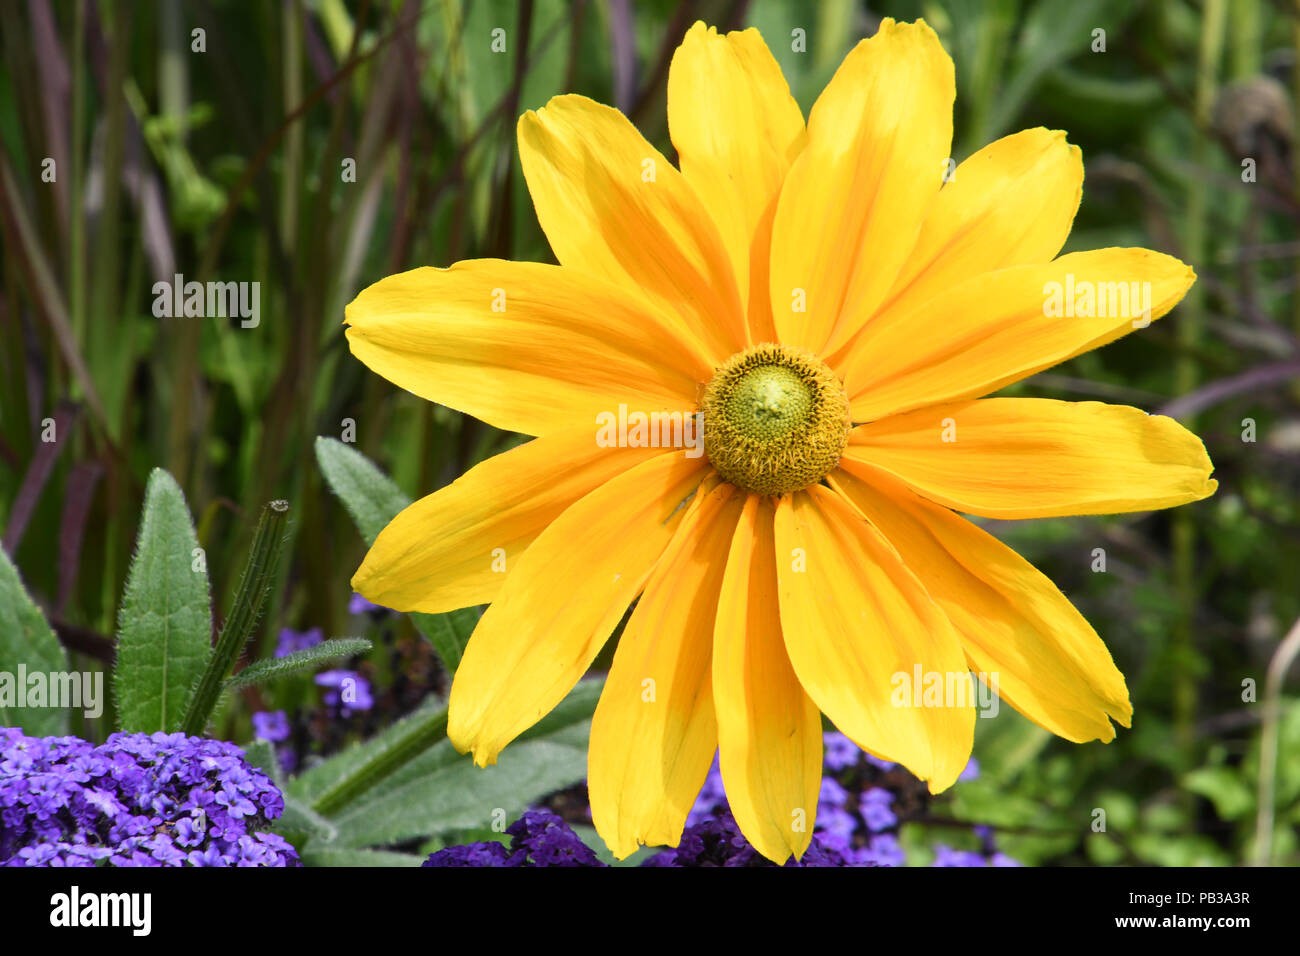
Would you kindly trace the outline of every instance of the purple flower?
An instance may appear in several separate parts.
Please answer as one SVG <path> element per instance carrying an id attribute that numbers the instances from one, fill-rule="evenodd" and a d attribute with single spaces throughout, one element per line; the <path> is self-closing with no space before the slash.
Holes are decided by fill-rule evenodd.
<path id="1" fill-rule="evenodd" d="M 862 754 L 860 748 L 844 735 L 836 731 L 824 732 L 824 764 L 827 769 L 837 772 L 856 765 Z"/>
<path id="2" fill-rule="evenodd" d="M 980 774 L 980 766 L 976 758 L 971 757 L 966 766 L 958 777 L 958 781 L 971 781 L 979 778 Z"/>
<path id="3" fill-rule="evenodd" d="M 878 832 L 895 826 L 898 821 L 892 809 L 893 793 L 881 787 L 871 787 L 863 793 L 859 805 L 859 811 L 863 820 L 871 832 Z"/>
<path id="4" fill-rule="evenodd" d="M 368 711 L 373 705 L 369 682 L 357 672 L 346 670 L 331 670 L 318 673 L 314 679 L 316 684 L 327 689 L 324 695 L 325 705 L 337 710 L 342 717 L 347 718 L 355 711 Z"/>
<path id="5" fill-rule="evenodd" d="M 388 614 L 390 609 L 374 604 L 358 593 L 353 593 L 349 601 L 348 609 L 350 614 L 355 615 L 369 614 L 376 615 Z"/>
<path id="6" fill-rule="evenodd" d="M 252 717 L 252 721 L 255 737 L 274 743 L 282 742 L 288 738 L 290 730 L 287 714 L 282 710 L 267 712 L 255 712 Z"/>
<path id="7" fill-rule="evenodd" d="M 842 785 L 832 777 L 823 777 L 820 785 L 819 798 L 819 814 L 824 808 L 833 807 L 843 807 L 848 799 L 848 793 Z"/>
<path id="8" fill-rule="evenodd" d="M 904 865 L 906 857 L 898 843 L 897 838 L 892 834 L 875 834 L 869 841 L 867 846 L 857 852 L 855 862 L 861 866 L 887 866 L 896 867 Z"/>
<path id="9" fill-rule="evenodd" d="M 445 848 L 434 853 L 421 865 L 425 867 L 507 867 L 515 865 L 509 862 L 510 857 L 505 845 L 498 842 L 481 842 Z"/>
<path id="10" fill-rule="evenodd" d="M 593 852 L 559 816 L 548 810 L 528 810 L 505 831 L 512 837 L 509 848 L 498 842 L 485 842 L 449 847 L 431 854 L 422 866 L 429 867 L 604 867 Z"/>
<path id="11" fill-rule="evenodd" d="M 646 860 L 642 865 L 656 867 L 770 867 L 775 865 L 760 854 L 747 842 L 729 812 L 724 812 L 716 818 L 687 827 L 677 848 L 663 851 Z M 848 863 L 839 852 L 814 835 L 811 845 L 798 862 L 792 856 L 784 865 L 788 867 L 829 866 L 844 867 Z"/>
<path id="12" fill-rule="evenodd" d="M 931 866 L 938 867 L 979 867 L 986 866 L 987 862 L 981 854 L 975 852 L 955 850 L 943 844 L 935 845 L 935 859 Z"/>
<path id="13" fill-rule="evenodd" d="M 267 775 L 245 763 L 242 751 L 232 744 L 177 734 L 114 734 L 99 747 L 74 737 L 31 738 L 14 729 L 0 729 L 0 866 L 85 866 L 100 863 L 115 866 L 242 865 L 300 866 L 296 852 L 278 836 L 258 832 L 282 813 L 283 799 Z"/>
<path id="14" fill-rule="evenodd" d="M 323 642 L 323 632 L 321 628 L 312 628 L 308 630 L 299 632 L 289 628 L 285 628 L 280 631 L 276 650 L 274 656 L 278 658 L 286 656 L 294 652 L 308 649 Z"/>
<path id="15" fill-rule="evenodd" d="M 858 829 L 858 820 L 852 813 L 839 807 L 830 806 L 819 809 L 816 824 L 818 831 L 823 831 L 836 837 L 846 840 Z"/>
<path id="16" fill-rule="evenodd" d="M 590 848 L 586 846 L 559 816 L 548 810 L 529 810 L 505 831 L 512 836 L 511 857 L 516 860 L 523 854 L 523 861 L 512 864 L 518 866 L 603 866 Z"/>

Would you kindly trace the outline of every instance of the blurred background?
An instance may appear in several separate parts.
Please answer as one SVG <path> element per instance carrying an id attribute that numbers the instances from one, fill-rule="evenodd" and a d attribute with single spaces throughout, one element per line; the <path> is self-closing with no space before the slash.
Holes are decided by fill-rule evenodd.
<path id="1" fill-rule="evenodd" d="M 958 0 L 878 3 L 780 0 L 509 0 L 282 0 L 278 2 L 33 0 L 0 6 L 0 522 L 4 545 L 81 669 L 111 660 L 115 620 L 150 469 L 167 468 L 187 493 L 213 582 L 217 619 L 228 609 L 260 505 L 274 497 L 293 503 L 292 535 L 260 639 L 265 657 L 287 631 L 375 637 L 376 649 L 352 666 L 374 686 L 373 704 L 343 723 L 294 718 L 299 749 L 321 753 L 384 725 L 440 683 L 437 663 L 407 622 L 366 613 L 347 586 L 365 545 L 324 485 L 312 451 L 318 434 L 352 441 L 418 498 L 521 439 L 402 393 L 351 358 L 342 333 L 343 306 L 364 286 L 398 270 L 484 256 L 553 262 L 523 183 L 514 142 L 516 116 L 570 90 L 619 107 L 669 157 L 664 91 L 671 54 L 691 23 L 760 28 L 806 112 L 846 52 L 885 16 L 927 19 L 957 62 L 956 159 L 1025 126 L 1061 127 L 1084 152 L 1084 201 L 1065 251 L 1116 245 L 1148 246 L 1191 262 L 1201 279 L 1164 321 L 1016 386 L 1018 394 L 1123 403 L 1176 416 L 1206 440 L 1221 488 L 1214 498 L 1164 514 L 985 523 L 1062 586 L 1106 640 L 1132 690 L 1135 724 L 1108 747 L 1061 742 L 1009 710 L 978 725 L 979 776 L 914 815 L 901 840 L 922 847 L 954 819 L 996 825 L 1006 852 L 1029 864 L 1300 863 L 1300 683 L 1284 638 L 1300 614 L 1300 163 L 1295 144 L 1300 19 L 1292 0 Z M 259 283 L 259 320 L 156 316 L 154 283 L 183 280 Z M 252 714 L 307 705 L 311 683 L 266 702 L 255 688 L 224 716 L 220 734 L 247 740 Z"/>

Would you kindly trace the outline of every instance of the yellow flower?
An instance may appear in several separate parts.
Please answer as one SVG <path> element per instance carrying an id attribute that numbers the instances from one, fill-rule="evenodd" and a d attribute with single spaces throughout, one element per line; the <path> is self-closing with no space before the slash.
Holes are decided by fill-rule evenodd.
<path id="1" fill-rule="evenodd" d="M 848 55 L 805 120 L 756 30 L 721 35 L 696 23 L 674 56 L 668 86 L 669 125 L 680 172 L 617 111 L 577 95 L 559 96 L 518 121 L 520 159 L 537 214 L 560 266 L 481 259 L 394 275 L 364 290 L 345 312 L 352 353 L 372 369 L 410 392 L 536 439 L 488 461 L 402 512 L 380 535 L 352 582 L 367 599 L 397 609 L 437 612 L 490 601 L 453 681 L 448 735 L 482 765 L 554 707 L 582 676 L 635 600 L 590 730 L 589 787 L 595 827 L 620 858 L 643 844 L 675 844 L 716 749 L 733 814 L 753 846 L 778 863 L 809 846 L 821 774 L 821 713 L 868 752 L 903 764 L 938 792 L 952 785 L 970 756 L 975 715 L 968 674 L 975 671 L 1027 717 L 1070 741 L 1109 740 L 1132 713 L 1124 680 L 1097 634 L 1048 578 L 957 512 L 1004 518 L 1117 513 L 1169 507 L 1213 494 L 1212 466 L 1200 441 L 1174 421 L 1126 406 L 981 396 L 1113 340 L 1167 313 L 1196 278 L 1188 265 L 1154 251 L 1114 248 L 1059 256 L 1081 197 L 1082 157 L 1061 132 L 1035 128 L 1005 137 L 951 167 L 954 66 L 928 25 L 887 21 Z M 642 414 L 673 432 L 649 447 Z M 703 455 L 685 425 L 702 411 Z"/>

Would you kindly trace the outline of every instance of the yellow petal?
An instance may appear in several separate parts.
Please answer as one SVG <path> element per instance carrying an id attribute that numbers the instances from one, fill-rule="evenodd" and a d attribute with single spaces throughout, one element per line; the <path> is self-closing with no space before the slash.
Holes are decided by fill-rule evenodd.
<path id="1" fill-rule="evenodd" d="M 983 273 L 1014 266 L 1049 262 L 1058 254 L 1069 233 L 1080 199 L 1084 174 L 1080 150 L 1066 142 L 1066 133 L 1039 127 L 1011 134 L 980 150 L 956 167 L 950 180 L 943 186 L 923 223 L 918 238 L 880 309 L 866 322 L 889 322 L 893 316 L 903 315 L 956 284 Z M 837 350 L 847 334 L 858 331 L 843 326 L 826 351 Z"/>
<path id="2" fill-rule="evenodd" d="M 844 373 L 854 421 L 863 422 L 937 402 L 979 397 L 1116 339 L 1148 322 L 1142 304 L 1150 304 L 1149 321 L 1157 320 L 1179 302 L 1196 277 L 1191 268 L 1176 259 L 1150 250 L 1113 248 L 1065 255 L 1047 264 L 1020 266 L 983 274 L 962 282 L 903 315 L 894 315 L 889 322 L 869 322 L 856 341 Z M 1072 311 L 1053 315 L 1056 305 Z"/>
<path id="3" fill-rule="evenodd" d="M 972 748 L 975 713 L 973 691 L 965 658 L 952 626 L 885 538 L 837 493 L 815 486 L 779 500 L 775 523 L 781 621 L 790 660 L 804 689 L 841 732 L 870 752 L 904 765 L 937 793 L 952 785 L 967 764 Z"/>
<path id="4" fill-rule="evenodd" d="M 609 284 L 557 266 L 496 260 L 468 260 L 446 269 L 420 268 L 386 278 L 363 290 L 346 309 L 347 337 L 353 354 L 377 373 L 416 395 L 467 413 L 502 429 L 535 435 L 594 420 L 599 412 L 617 413 L 619 403 L 644 412 L 694 409 L 699 385 L 710 378 L 713 368 L 688 338 L 646 303 L 636 301 Z"/>
<path id="5" fill-rule="evenodd" d="M 702 342 L 715 365 L 745 346 L 745 321 L 736 282 L 723 241 L 693 187 L 618 111 L 576 94 L 553 97 L 544 109 L 523 113 L 517 126 L 522 167 L 540 223 L 560 264 L 618 283 L 631 301 L 647 298 L 673 317 L 682 329 Z"/>
<path id="6" fill-rule="evenodd" d="M 862 465 L 832 472 L 831 480 L 884 534 L 955 626 L 974 672 L 997 676 L 985 682 L 1014 707 L 1051 732 L 1075 742 L 1114 739 L 1110 717 L 1128 727 L 1132 713 L 1125 681 L 1102 642 L 1090 625 L 1048 578 L 1006 546 L 962 517 L 917 496 L 883 472 Z"/>
<path id="7" fill-rule="evenodd" d="M 551 433 L 480 463 L 449 485 L 407 507 L 379 534 L 352 581 L 352 588 L 376 604 L 400 610 L 435 613 L 492 601 L 531 542 L 570 505 L 616 476 L 664 452 L 657 448 L 603 447 L 596 443 L 594 424 Z"/>
<path id="8" fill-rule="evenodd" d="M 775 323 L 781 342 L 820 352 L 838 322 L 855 329 L 879 306 L 914 244 L 925 214 L 940 188 L 951 143 L 955 89 L 953 64 L 926 23 L 900 24 L 887 17 L 874 37 L 862 41 L 849 53 L 810 111 L 805 147 L 788 172 L 773 225 L 771 295 Z"/>
<path id="9" fill-rule="evenodd" d="M 743 305 L 747 307 L 751 337 L 754 343 L 776 341 L 768 290 L 771 232 L 776 203 L 788 167 L 802 146 L 804 120 L 777 63 L 756 29 L 720 34 L 698 21 L 688 32 L 672 58 L 667 90 L 669 129 L 683 175 L 692 184 L 717 226 L 731 259 Z"/>
<path id="10" fill-rule="evenodd" d="M 1124 513 L 1177 506 L 1212 495 L 1218 483 L 1209 477 L 1213 468 L 1200 439 L 1170 417 L 1149 415 L 1138 408 L 1093 402 L 1071 402 L 1030 398 L 993 398 L 931 406 L 854 428 L 842 464 L 862 462 L 887 471 L 927 498 L 966 513 L 1009 519 L 1053 516 Z"/>
<path id="11" fill-rule="evenodd" d="M 771 498 L 749 495 L 731 546 L 717 607 L 712 680 L 719 740 L 719 765 L 730 808 L 743 834 L 762 855 L 781 865 L 793 854 L 798 859 L 811 843 L 822 773 L 822 743 L 820 715 L 793 672 L 781 634 L 773 535 L 773 507 Z"/>
<path id="12" fill-rule="evenodd" d="M 496 601 L 486 610 L 470 640 L 451 688 L 447 734 L 460 752 L 472 751 L 479 766 L 492 765 L 503 747 L 549 712 L 577 683 L 640 590 L 681 518 L 681 504 L 701 482 L 708 461 L 672 452 L 654 458 L 607 482 L 568 508 L 537 537 L 509 575 Z"/>
<path id="13" fill-rule="evenodd" d="M 745 496 L 727 483 L 716 483 L 711 492 L 701 488 L 649 581 L 623 632 L 591 726 L 587 777 L 593 823 L 616 857 L 624 858 L 642 845 L 677 845 L 686 819 L 706 777 L 718 740 L 711 685 L 711 646 L 722 575 Z"/>

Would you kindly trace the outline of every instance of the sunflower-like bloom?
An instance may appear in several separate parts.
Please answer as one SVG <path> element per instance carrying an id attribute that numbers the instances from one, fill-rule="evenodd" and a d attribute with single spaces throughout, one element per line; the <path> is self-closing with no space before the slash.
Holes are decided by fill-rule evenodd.
<path id="1" fill-rule="evenodd" d="M 620 858 L 644 844 L 675 844 L 716 749 L 733 815 L 756 849 L 778 863 L 809 847 L 821 775 L 822 715 L 872 755 L 902 763 L 938 793 L 955 782 L 970 756 L 976 711 L 970 673 L 1040 726 L 1071 741 L 1110 740 L 1132 713 L 1125 682 L 1098 635 L 1046 576 L 959 513 L 1005 519 L 1143 511 L 1197 501 L 1216 489 L 1203 443 L 1173 420 L 1119 405 L 986 395 L 1158 320 L 1180 300 L 1196 277 L 1184 262 L 1146 249 L 1111 248 L 1059 256 L 1081 197 L 1082 158 L 1062 132 L 1036 128 L 1002 138 L 954 167 L 950 160 L 955 67 L 929 26 L 888 21 L 850 52 L 804 120 L 773 57 L 755 29 L 721 35 L 696 23 L 673 57 L 667 116 L 679 171 L 617 111 L 579 95 L 561 95 L 518 121 L 519 154 L 532 201 L 559 265 L 480 259 L 393 275 L 364 290 L 346 309 L 350 350 L 371 369 L 414 394 L 535 439 L 487 461 L 404 511 L 379 535 L 352 584 L 381 606 L 434 613 L 489 602 L 454 677 L 448 736 L 483 767 L 557 704 L 581 678 L 632 604 L 590 731 L 588 778 L 594 825 Z"/>

